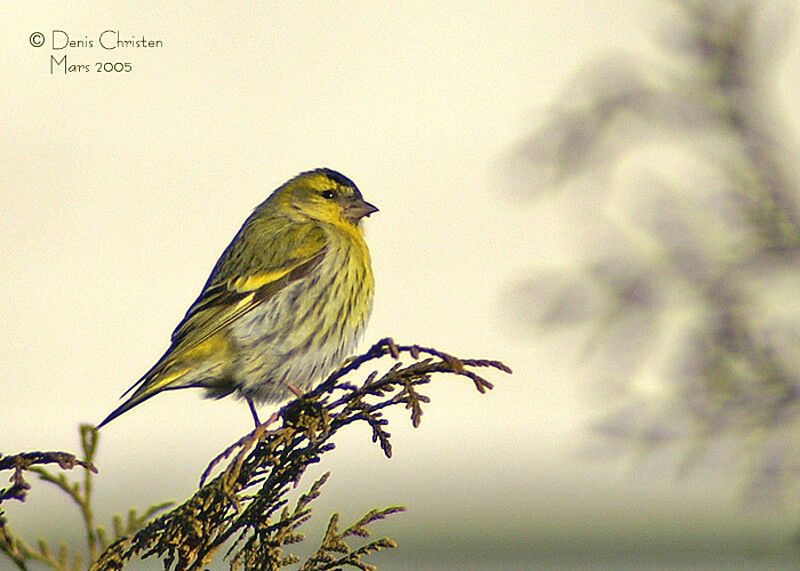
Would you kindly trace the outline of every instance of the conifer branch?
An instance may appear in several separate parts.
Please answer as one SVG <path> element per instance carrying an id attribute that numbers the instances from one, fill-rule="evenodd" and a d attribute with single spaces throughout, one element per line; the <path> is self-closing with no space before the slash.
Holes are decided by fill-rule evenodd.
<path id="1" fill-rule="evenodd" d="M 0 470 L 14 470 L 9 488 L 0 490 L 0 502 L 9 499 L 23 500 L 30 486 L 23 480 L 23 471 L 30 470 L 65 493 L 81 509 L 92 570 L 122 569 L 134 558 L 159 557 L 167 569 L 183 570 L 204 569 L 226 545 L 225 557 L 233 569 L 275 569 L 300 562 L 299 558 L 286 550 L 306 538 L 298 529 L 311 517 L 311 503 L 319 496 L 329 474 L 321 477 L 289 507 L 288 493 L 297 485 L 308 467 L 321 461 L 322 455 L 335 449 L 331 439 L 340 428 L 363 421 L 371 427 L 373 437 L 388 458 L 392 451 L 384 409 L 398 405 L 408 409 L 413 427 L 420 424 L 423 407 L 430 399 L 418 391 L 440 372 L 468 378 L 481 394 L 492 388 L 492 384 L 476 373 L 476 369 L 489 368 L 511 373 L 510 369 L 498 361 L 463 360 L 427 347 L 397 345 L 390 339 L 383 339 L 363 355 L 353 358 L 312 391 L 280 410 L 281 427 L 270 431 L 263 425 L 229 447 L 211 462 L 201 478 L 200 488 L 184 503 L 158 516 L 173 504 L 169 503 L 149 507 L 141 516 L 134 510 L 129 511 L 126 524 L 121 516 L 113 516 L 113 540 L 104 529 L 95 525 L 91 506 L 93 465 L 98 439 L 91 426 L 81 425 L 82 460 L 64 452 L 38 452 L 0 457 Z M 339 516 L 334 513 L 318 550 L 300 568 L 305 571 L 335 569 L 347 566 L 364 570 L 376 568 L 362 558 L 397 544 L 386 537 L 359 545 L 350 544 L 369 537 L 372 524 L 405 509 L 397 505 L 382 509 L 373 509 L 343 531 L 339 529 Z M 12 534 L 0 512 L 0 548 L 19 569 L 27 569 L 27 561 L 37 561 L 58 570 L 81 569 L 80 551 L 72 555 L 65 545 L 55 555 L 43 540 L 35 550 Z M 346 375 L 385 357 L 398 361 L 380 374 L 378 369 L 370 372 L 359 386 L 343 379 Z M 71 482 L 63 472 L 55 473 L 39 465 L 57 463 L 64 470 L 79 466 L 85 468 L 82 482 Z M 399 359 L 409 355 L 413 362 L 405 363 Z"/>

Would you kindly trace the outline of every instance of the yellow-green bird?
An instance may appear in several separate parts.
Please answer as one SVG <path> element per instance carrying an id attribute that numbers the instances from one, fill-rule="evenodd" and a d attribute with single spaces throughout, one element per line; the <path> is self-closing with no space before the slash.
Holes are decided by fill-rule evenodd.
<path id="1" fill-rule="evenodd" d="M 348 356 L 364 331 L 371 310 L 374 286 L 369 252 L 361 229 L 361 219 L 379 210 L 364 200 L 357 186 L 345 176 L 328 168 L 301 173 L 278 188 L 251 214 L 217 262 L 200 295 L 172 334 L 170 347 L 158 362 L 122 396 L 134 391 L 127 400 L 99 424 L 98 428 L 161 391 L 191 387 L 205 387 L 208 397 L 219 398 L 232 394 L 247 400 L 257 426 L 259 422 L 253 403 L 278 402 L 319 382 Z"/>

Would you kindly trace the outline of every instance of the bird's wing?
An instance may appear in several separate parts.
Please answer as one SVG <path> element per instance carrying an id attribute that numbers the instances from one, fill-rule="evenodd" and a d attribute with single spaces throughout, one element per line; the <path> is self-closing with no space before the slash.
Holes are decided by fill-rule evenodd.
<path id="1" fill-rule="evenodd" d="M 179 346 L 184 350 L 199 345 L 225 328 L 293 282 L 305 276 L 319 264 L 325 252 L 325 236 L 320 228 L 313 227 L 289 227 L 274 233 L 260 232 L 273 238 L 267 241 L 256 234 L 249 236 L 238 236 L 219 260 L 203 291 L 172 334 L 173 347 Z M 246 226 L 241 232 L 249 231 Z"/>
<path id="2" fill-rule="evenodd" d="M 293 282 L 302 278 L 315 269 L 325 254 L 326 241 L 324 230 L 313 224 L 292 224 L 284 219 L 255 217 L 249 219 L 219 259 L 202 292 L 173 333 L 171 347 L 149 371 L 122 395 L 134 392 L 124 403 L 110 414 L 97 428 L 101 427 L 129 409 L 170 386 L 174 376 L 158 376 L 199 346 L 224 330 L 231 324 Z"/>

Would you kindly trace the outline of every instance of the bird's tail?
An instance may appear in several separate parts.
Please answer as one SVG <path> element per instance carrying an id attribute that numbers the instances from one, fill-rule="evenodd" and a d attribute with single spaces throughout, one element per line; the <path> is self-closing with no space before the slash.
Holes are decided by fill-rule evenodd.
<path id="1" fill-rule="evenodd" d="M 169 388 L 180 388 L 173 385 L 176 380 L 185 374 L 186 370 L 182 368 L 178 370 L 165 370 L 157 365 L 146 374 L 123 394 L 122 397 L 128 394 L 131 390 L 136 389 L 133 393 L 127 400 L 108 415 L 95 429 L 99 429 L 119 416 L 158 393 Z"/>

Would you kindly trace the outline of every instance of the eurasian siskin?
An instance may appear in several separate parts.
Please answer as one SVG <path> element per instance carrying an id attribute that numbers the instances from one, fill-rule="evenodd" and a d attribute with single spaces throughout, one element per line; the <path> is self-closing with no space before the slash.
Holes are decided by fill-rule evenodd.
<path id="1" fill-rule="evenodd" d="M 277 402 L 322 380 L 353 350 L 366 325 L 371 310 L 374 287 L 370 258 L 359 220 L 377 211 L 376 207 L 365 201 L 353 181 L 333 170 L 319 169 L 300 174 L 279 187 L 251 214 L 217 262 L 199 296 L 172 334 L 170 347 L 158 362 L 122 396 L 134 391 L 127 400 L 99 424 L 98 428 L 161 391 L 191 387 L 205 387 L 208 397 L 219 398 L 232 394 L 246 400 L 258 425 L 254 403 Z"/>

